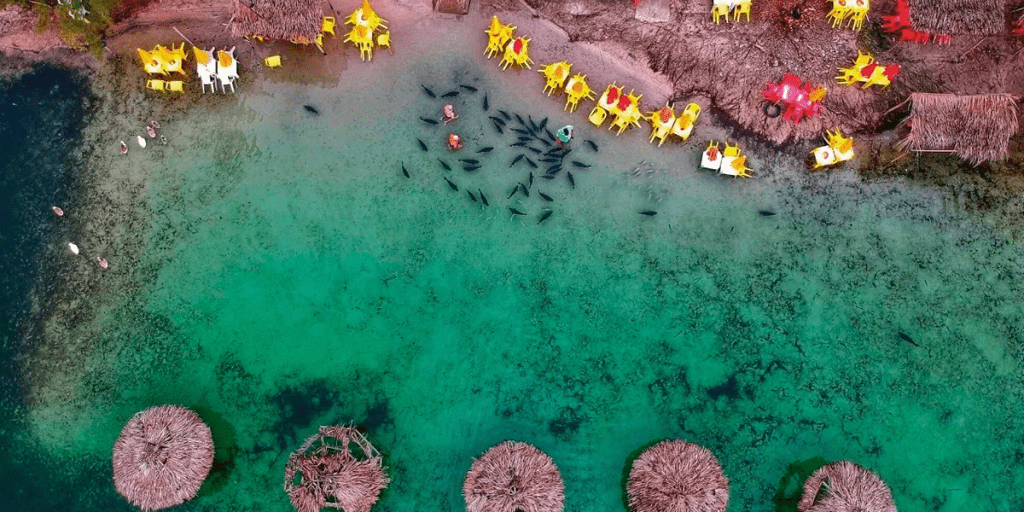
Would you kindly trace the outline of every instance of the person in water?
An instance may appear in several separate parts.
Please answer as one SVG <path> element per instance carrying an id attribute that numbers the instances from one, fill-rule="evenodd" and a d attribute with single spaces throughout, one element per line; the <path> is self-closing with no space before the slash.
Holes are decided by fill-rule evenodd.
<path id="1" fill-rule="evenodd" d="M 452 104 L 446 104 L 443 108 L 443 119 L 446 124 L 453 121 L 459 117 L 455 113 Z"/>
<path id="2" fill-rule="evenodd" d="M 574 125 L 566 125 L 558 129 L 556 133 L 556 137 L 558 140 L 558 146 L 563 147 L 567 146 L 570 142 L 573 136 Z"/>
<path id="3" fill-rule="evenodd" d="M 128 146 L 123 140 L 121 141 L 120 142 L 120 154 L 125 155 L 128 151 Z"/>
<path id="4" fill-rule="evenodd" d="M 448 137 L 448 145 L 449 149 L 453 150 L 453 151 L 462 149 L 461 138 L 457 135 L 451 132 Z"/>

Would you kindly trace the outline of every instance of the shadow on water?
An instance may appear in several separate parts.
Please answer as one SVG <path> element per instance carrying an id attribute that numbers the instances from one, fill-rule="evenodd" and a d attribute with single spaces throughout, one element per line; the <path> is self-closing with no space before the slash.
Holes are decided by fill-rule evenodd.
<path id="1" fill-rule="evenodd" d="M 49 208 L 54 204 L 73 212 L 77 172 L 83 160 L 82 135 L 92 98 L 85 77 L 69 70 L 42 66 L 18 76 L 0 79 L 0 241 L 0 390 L 0 494 L 12 510 L 39 510 L 70 506 L 93 499 L 83 492 L 71 500 L 66 493 L 56 494 L 50 491 L 54 482 L 80 489 L 106 488 L 107 482 L 97 482 L 109 477 L 110 467 L 101 470 L 93 460 L 58 461 L 46 460 L 33 447 L 11 437 L 11 433 L 22 431 L 22 393 L 18 369 L 26 348 L 22 341 L 36 338 L 41 329 L 28 317 L 33 295 L 41 304 L 53 291 L 57 270 L 47 265 L 44 256 L 57 253 L 60 244 L 52 241 L 63 233 L 62 225 Z"/>
<path id="2" fill-rule="evenodd" d="M 620 488 L 622 504 L 626 510 L 630 510 L 627 490 L 630 473 L 635 460 L 646 450 L 664 441 L 668 440 L 668 438 L 660 438 L 651 441 L 639 447 L 631 452 L 627 455 L 621 477 Z"/>
<path id="3" fill-rule="evenodd" d="M 213 465 L 207 478 L 198 492 L 197 497 L 215 494 L 226 486 L 236 466 L 239 449 L 237 443 L 235 428 L 222 415 L 206 407 L 191 407 L 211 429 L 213 443 L 215 449 Z"/>
<path id="4" fill-rule="evenodd" d="M 785 472 L 780 480 L 779 487 L 773 498 L 775 512 L 796 512 L 803 488 L 803 484 L 815 471 L 829 463 L 823 457 L 815 457 L 807 460 L 794 462 L 788 465 Z"/>

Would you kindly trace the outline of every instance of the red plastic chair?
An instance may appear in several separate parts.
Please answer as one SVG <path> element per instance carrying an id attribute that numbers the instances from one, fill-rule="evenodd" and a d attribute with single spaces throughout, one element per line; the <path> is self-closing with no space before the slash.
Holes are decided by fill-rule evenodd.
<path id="1" fill-rule="evenodd" d="M 919 44 L 926 44 L 930 41 L 931 36 L 930 32 L 924 31 L 920 32 L 917 32 L 915 42 Z"/>
<path id="2" fill-rule="evenodd" d="M 913 42 L 917 40 L 917 33 L 915 30 L 908 28 L 904 28 L 900 34 L 899 41 L 904 42 L 904 41 L 909 42 Z"/>

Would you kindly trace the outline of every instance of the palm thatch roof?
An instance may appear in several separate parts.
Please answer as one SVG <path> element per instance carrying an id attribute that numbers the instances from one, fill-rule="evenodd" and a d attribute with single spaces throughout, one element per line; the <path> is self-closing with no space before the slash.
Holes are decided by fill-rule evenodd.
<path id="1" fill-rule="evenodd" d="M 564 508 L 564 483 L 552 459 L 534 446 L 522 442 L 506 441 L 493 447 L 473 462 L 466 476 L 463 488 L 467 512 L 562 512 Z"/>
<path id="2" fill-rule="evenodd" d="M 897 146 L 902 150 L 929 152 L 952 152 L 976 165 L 989 160 L 1002 160 L 1007 156 L 1009 139 L 1017 133 L 1019 128 L 1016 103 L 1018 97 L 1008 94 L 964 95 L 921 93 L 913 93 L 910 98 L 912 109 L 907 121 L 910 126 L 910 132 Z"/>
<path id="3" fill-rule="evenodd" d="M 1004 31 L 1006 26 L 1005 11 L 1005 0 L 909 0 L 912 25 L 915 29 L 930 32 L 934 34 L 962 34 L 993 35 Z"/>
<path id="4" fill-rule="evenodd" d="M 877 474 L 849 461 L 840 461 L 825 466 L 816 471 L 805 483 L 803 493 L 798 504 L 798 512 L 857 512 L 861 511 L 884 512 L 897 512 L 890 490 Z"/>
<path id="5" fill-rule="evenodd" d="M 327 0 L 234 0 L 234 11 L 231 21 L 232 35 L 236 37 L 247 36 L 259 36 L 270 39 L 283 40 L 303 39 L 311 43 L 321 29 L 323 15 L 328 6 Z"/>
<path id="6" fill-rule="evenodd" d="M 629 507 L 632 512 L 725 512 L 728 502 L 728 482 L 718 461 L 710 451 L 700 446 L 678 439 L 664 441 L 646 450 L 633 462 L 627 486 Z"/>
<path id="7" fill-rule="evenodd" d="M 377 501 L 382 490 L 386 488 L 390 481 L 383 467 L 382 456 L 360 432 L 351 426 L 321 426 L 318 433 L 306 439 L 302 446 L 291 455 L 285 469 L 284 488 L 297 512 L 318 512 L 323 508 L 339 509 L 345 512 L 368 512 Z"/>

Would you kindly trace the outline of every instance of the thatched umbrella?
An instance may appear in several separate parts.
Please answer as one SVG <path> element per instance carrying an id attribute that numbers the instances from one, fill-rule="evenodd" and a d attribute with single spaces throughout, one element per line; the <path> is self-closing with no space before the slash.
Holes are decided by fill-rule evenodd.
<path id="1" fill-rule="evenodd" d="M 858 512 L 862 511 L 881 512 L 897 512 L 890 490 L 877 474 L 849 461 L 840 461 L 824 466 L 817 471 L 805 482 L 804 490 L 798 505 L 799 512 Z"/>
<path id="2" fill-rule="evenodd" d="M 211 432 L 199 416 L 190 410 L 179 406 L 165 405 L 147 409 L 136 414 L 127 422 L 114 446 L 113 455 L 113 479 L 116 490 L 130 502 L 144 510 L 156 510 L 174 506 L 194 497 L 208 474 L 213 462 L 214 450 Z"/>
<path id="3" fill-rule="evenodd" d="M 667 440 L 647 449 L 633 462 L 627 486 L 629 506 L 632 512 L 724 512 L 728 503 L 728 481 L 714 455 L 706 448 L 681 440 Z"/>
<path id="4" fill-rule="evenodd" d="M 317 512 L 324 507 L 338 509 L 348 512 L 368 512 L 377 501 L 382 490 L 386 488 L 390 481 L 384 470 L 381 455 L 364 436 L 352 426 L 322 426 L 318 433 L 306 439 L 302 446 L 291 455 L 285 469 L 284 490 L 289 496 L 294 507 L 300 512 Z M 358 458 L 352 450 L 353 446 L 360 450 L 361 454 Z"/>
<path id="5" fill-rule="evenodd" d="M 328 6 L 327 0 L 233 0 L 234 11 L 231 20 L 231 29 L 233 37 L 252 36 L 260 36 L 267 39 L 284 40 L 298 40 L 312 43 L 321 29 L 323 16 Z"/>
<path id="6" fill-rule="evenodd" d="M 1009 139 L 1016 134 L 1019 128 L 1016 102 L 1018 97 L 1008 94 L 964 95 L 921 93 L 914 93 L 909 97 L 912 104 L 911 112 L 907 120 L 910 126 L 910 133 L 896 146 L 901 150 L 954 153 L 976 165 L 988 160 L 1002 160 L 1007 156 Z"/>
<path id="7" fill-rule="evenodd" d="M 909 0 L 912 27 L 917 30 L 927 31 L 933 34 L 949 34 L 994 35 L 1005 31 L 1005 0 Z"/>
<path id="8" fill-rule="evenodd" d="M 526 443 L 511 441 L 506 441 L 493 447 L 473 462 L 464 482 L 463 491 L 468 512 L 561 512 L 564 507 L 564 484 L 557 467 L 550 457 L 535 447 Z"/>

